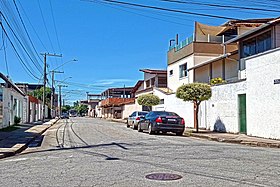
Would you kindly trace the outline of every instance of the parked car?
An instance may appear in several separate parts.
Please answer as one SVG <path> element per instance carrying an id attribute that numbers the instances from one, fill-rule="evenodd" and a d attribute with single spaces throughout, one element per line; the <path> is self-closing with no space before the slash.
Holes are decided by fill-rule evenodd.
<path id="1" fill-rule="evenodd" d="M 164 133 L 171 132 L 176 133 L 176 135 L 180 136 L 183 134 L 185 127 L 185 123 L 184 119 L 177 114 L 173 112 L 161 111 L 151 111 L 146 115 L 144 119 L 139 122 L 138 127 L 138 131 L 141 132 L 144 130 L 148 130 L 149 134 L 159 133 L 160 132 Z"/>
<path id="2" fill-rule="evenodd" d="M 69 114 L 67 113 L 62 113 L 61 118 L 62 119 L 69 119 Z"/>
<path id="3" fill-rule="evenodd" d="M 127 122 L 127 127 L 130 128 L 128 127 L 132 126 L 132 128 L 136 130 L 138 126 L 139 121 L 142 119 L 144 119 L 146 114 L 148 114 L 148 112 L 142 111 L 136 111 L 134 112 L 128 117 Z"/>

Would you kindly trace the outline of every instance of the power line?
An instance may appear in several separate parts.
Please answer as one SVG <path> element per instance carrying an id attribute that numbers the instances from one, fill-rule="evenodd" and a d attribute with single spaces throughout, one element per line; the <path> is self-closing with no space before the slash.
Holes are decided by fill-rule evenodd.
<path id="1" fill-rule="evenodd" d="M 250 10 L 257 11 L 272 12 L 279 13 L 280 11 L 278 10 L 273 10 L 260 8 L 250 7 L 245 7 L 229 5 L 213 4 L 207 3 L 193 2 L 187 1 L 189 2 L 184 1 L 174 0 L 159 0 L 159 1 L 175 3 L 184 4 L 190 4 L 206 6 L 212 7 L 225 8 L 237 9 Z"/>
<path id="2" fill-rule="evenodd" d="M 45 29 L 46 29 L 47 35 L 48 38 L 53 51 L 55 52 L 51 39 L 47 28 L 46 23 L 44 18 L 43 13 L 39 0 L 37 0 L 41 15 Z"/>
<path id="3" fill-rule="evenodd" d="M 52 0 L 49 0 L 51 10 L 52 18 L 54 25 L 55 32 L 56 36 L 56 38 L 60 52 L 61 52 L 61 48 L 58 36 L 57 28 L 56 23 L 54 18 L 54 14 L 53 7 L 51 1 Z"/>
<path id="4" fill-rule="evenodd" d="M 239 20 L 239 19 L 231 17 L 221 16 L 209 14 L 199 13 L 192 12 L 186 11 L 181 10 L 171 9 L 160 7 L 147 5 L 139 4 L 125 2 L 112 0 L 100 0 L 102 1 L 112 3 L 114 5 L 119 4 L 131 6 L 144 8 L 157 10 L 171 12 L 184 14 L 200 16 L 205 17 L 209 17 L 221 19 L 232 19 Z M 80 1 L 94 2 L 94 0 L 82 0 Z"/>
<path id="5" fill-rule="evenodd" d="M 7 59 L 6 47 L 5 46 L 4 33 L 2 29 L 2 35 L 3 45 L 4 57 L 6 69 L 7 74 L 9 77 L 9 71 Z"/>
<path id="6" fill-rule="evenodd" d="M 12 32 L 15 37 L 18 41 L 22 48 L 23 48 L 27 55 L 30 59 L 36 68 L 41 74 L 42 72 L 40 71 L 43 71 L 39 68 L 43 68 L 39 65 L 37 64 L 39 63 L 35 63 L 33 59 L 31 58 L 30 54 L 29 54 L 24 46 L 15 33 L 15 32 L 9 23 L 6 18 L 3 14 L 4 13 L 0 12 L 0 16 L 1 14 L 4 19 L 6 23 Z"/>
<path id="7" fill-rule="evenodd" d="M 0 24 L 3 30 L 11 45 L 20 61 L 24 68 L 24 70 L 28 70 L 26 71 L 30 77 L 34 79 L 35 77 L 35 79 L 39 79 L 26 65 L 20 56 L 11 40 L 8 35 L 2 23 L 1 21 Z"/>
<path id="8" fill-rule="evenodd" d="M 19 5 L 21 6 L 21 10 L 22 9 L 24 14 L 27 19 L 27 20 L 34 32 L 41 44 L 46 51 L 47 51 L 47 49 L 43 42 L 42 41 L 39 35 L 36 31 L 36 30 L 28 17 L 27 13 L 25 12 L 24 8 L 21 4 L 19 0 Z"/>
<path id="9" fill-rule="evenodd" d="M 25 31 L 32 46 L 34 50 L 39 58 L 41 62 L 43 62 L 40 57 L 39 54 L 34 45 L 28 32 L 23 20 L 18 8 L 18 7 L 15 0 L 13 0 L 15 6 L 20 19 L 22 24 Z M 40 67 L 42 68 L 41 65 Z"/>

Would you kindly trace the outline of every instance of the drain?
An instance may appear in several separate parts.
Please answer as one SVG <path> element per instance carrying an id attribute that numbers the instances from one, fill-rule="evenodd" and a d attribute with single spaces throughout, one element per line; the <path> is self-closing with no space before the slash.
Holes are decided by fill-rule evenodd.
<path id="1" fill-rule="evenodd" d="M 182 178 L 182 176 L 176 174 L 164 173 L 152 173 L 154 174 L 150 174 L 145 176 L 147 179 L 154 180 L 159 180 L 166 181 L 173 180 L 177 180 Z"/>

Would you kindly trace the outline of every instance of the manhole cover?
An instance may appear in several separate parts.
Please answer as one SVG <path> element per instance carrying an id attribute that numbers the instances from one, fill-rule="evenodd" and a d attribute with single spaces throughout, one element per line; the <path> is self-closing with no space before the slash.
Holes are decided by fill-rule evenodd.
<path id="1" fill-rule="evenodd" d="M 146 178 L 152 180 L 162 180 L 166 181 L 171 180 L 177 180 L 182 178 L 182 176 L 176 174 L 164 173 L 155 173 L 147 175 L 146 174 Z"/>

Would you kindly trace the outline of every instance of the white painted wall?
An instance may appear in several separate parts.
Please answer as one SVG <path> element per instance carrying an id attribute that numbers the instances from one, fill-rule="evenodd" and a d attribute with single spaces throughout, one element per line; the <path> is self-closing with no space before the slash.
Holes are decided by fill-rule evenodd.
<path id="1" fill-rule="evenodd" d="M 211 99 L 205 102 L 206 107 L 202 105 L 201 110 L 202 114 L 201 115 L 205 117 L 206 114 L 206 128 L 212 130 L 217 129 L 217 128 L 221 130 L 224 125 L 226 132 L 230 132 L 235 133 L 239 132 L 238 99 L 238 94 L 242 94 L 246 93 L 246 81 L 241 82 L 214 86 L 212 86 L 212 95 Z"/>
<path id="2" fill-rule="evenodd" d="M 129 114 L 130 115 L 135 111 L 142 111 L 142 106 L 138 105 L 138 103 L 134 103 L 132 104 L 127 104 L 123 106 L 122 119 L 124 119 L 128 118 Z"/>
<path id="3" fill-rule="evenodd" d="M 280 79 L 280 48 L 278 48 L 246 59 L 247 89 L 246 102 L 247 100 L 247 134 L 249 135 L 263 137 L 267 138 L 280 139 L 280 84 L 274 84 L 274 79 Z"/>
<path id="4" fill-rule="evenodd" d="M 20 119 L 24 119 L 23 114 L 24 116 L 23 108 L 23 104 L 25 101 L 25 97 L 20 94 L 9 88 L 3 88 L 3 122 L 1 127 L 0 125 L 0 128 L 4 128 L 14 124 L 14 117 L 17 116 L 22 118 Z M 11 102 L 11 98 L 13 97 L 13 99 Z M 16 99 L 16 103 L 15 101 Z"/>
<path id="5" fill-rule="evenodd" d="M 187 66 L 188 68 L 193 66 L 194 56 L 195 55 L 191 55 L 187 57 L 182 59 L 177 62 L 172 64 L 167 67 L 167 85 L 171 90 L 176 91 L 178 87 L 184 84 L 188 84 L 189 83 L 189 79 L 187 78 L 190 76 L 189 72 L 187 77 L 179 78 L 179 66 L 184 64 L 187 63 Z M 169 74 L 170 70 L 173 70 L 173 75 L 171 75 Z"/>
<path id="6" fill-rule="evenodd" d="M 184 118 L 186 123 L 186 127 L 194 127 L 194 118 L 193 103 L 188 102 L 184 102 L 183 100 L 176 98 L 176 96 L 175 94 L 167 95 L 158 90 L 155 89 L 154 91 L 154 95 L 156 95 L 160 97 L 162 99 L 164 99 L 164 104 L 162 105 L 158 105 L 153 107 L 153 110 L 163 110 L 177 113 L 180 116 Z"/>

